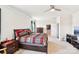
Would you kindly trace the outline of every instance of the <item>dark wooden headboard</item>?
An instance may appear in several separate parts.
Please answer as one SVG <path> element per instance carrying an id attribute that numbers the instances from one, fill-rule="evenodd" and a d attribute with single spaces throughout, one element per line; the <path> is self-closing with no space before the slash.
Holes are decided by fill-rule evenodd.
<path id="1" fill-rule="evenodd" d="M 19 34 L 20 33 L 19 37 L 21 36 L 23 36 L 28 34 L 29 35 L 33 32 L 29 29 L 14 29 L 14 39 L 16 39 L 17 35 L 16 35 L 17 30 Z M 21 34 L 22 34 L 24 35 L 22 35 L 21 35 Z"/>

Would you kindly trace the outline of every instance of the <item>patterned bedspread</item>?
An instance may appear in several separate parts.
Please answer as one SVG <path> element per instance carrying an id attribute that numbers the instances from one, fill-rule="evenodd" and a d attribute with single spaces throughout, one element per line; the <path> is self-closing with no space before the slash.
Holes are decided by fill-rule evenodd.
<path id="1" fill-rule="evenodd" d="M 26 35 L 19 38 L 19 42 L 25 44 L 38 45 L 42 45 L 42 46 L 46 45 L 47 36 L 43 33 L 39 34 L 41 33 L 34 33 L 30 35 Z"/>

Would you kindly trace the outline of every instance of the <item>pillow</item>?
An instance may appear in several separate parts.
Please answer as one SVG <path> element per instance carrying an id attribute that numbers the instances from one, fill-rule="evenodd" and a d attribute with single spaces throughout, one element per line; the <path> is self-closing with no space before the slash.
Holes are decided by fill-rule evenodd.
<path id="1" fill-rule="evenodd" d="M 28 35 L 28 32 L 24 31 L 22 31 L 17 34 L 20 36 Z"/>
<path id="2" fill-rule="evenodd" d="M 15 35 L 16 37 L 20 37 L 26 35 L 30 35 L 32 33 L 30 29 L 17 29 L 19 30 L 15 30 Z"/>

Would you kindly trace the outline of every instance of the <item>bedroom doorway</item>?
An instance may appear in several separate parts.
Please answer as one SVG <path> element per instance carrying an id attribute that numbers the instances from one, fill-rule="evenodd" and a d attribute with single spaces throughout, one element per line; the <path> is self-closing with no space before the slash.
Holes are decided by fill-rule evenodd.
<path id="1" fill-rule="evenodd" d="M 57 37 L 59 40 L 59 23 L 57 23 Z"/>
<path id="2" fill-rule="evenodd" d="M 57 32 L 56 30 L 57 34 L 57 39 L 61 40 L 60 39 L 60 19 L 61 19 L 59 15 L 57 18 L 56 28 L 57 26 Z"/>

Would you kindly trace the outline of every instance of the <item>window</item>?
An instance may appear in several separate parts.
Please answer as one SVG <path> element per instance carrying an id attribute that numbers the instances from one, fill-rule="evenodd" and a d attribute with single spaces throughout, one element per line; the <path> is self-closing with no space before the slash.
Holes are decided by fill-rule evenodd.
<path id="1" fill-rule="evenodd" d="M 74 34 L 77 36 L 79 36 L 79 26 L 75 26 L 77 27 L 74 27 Z"/>

